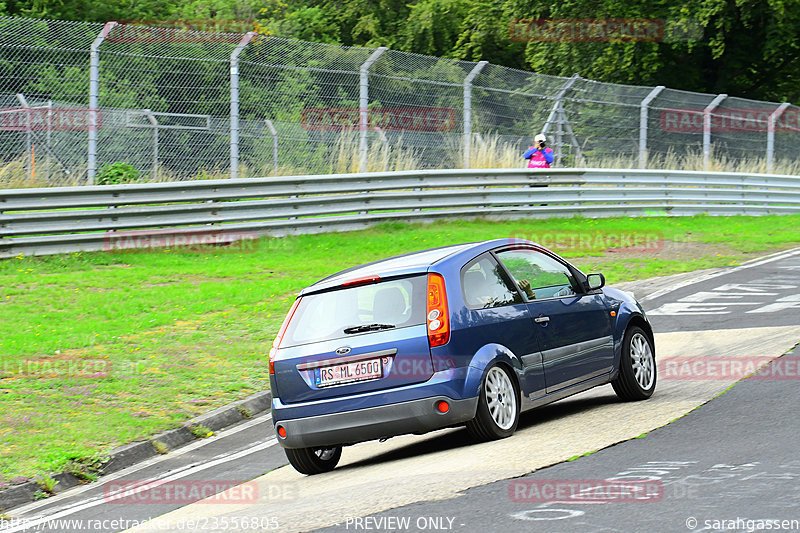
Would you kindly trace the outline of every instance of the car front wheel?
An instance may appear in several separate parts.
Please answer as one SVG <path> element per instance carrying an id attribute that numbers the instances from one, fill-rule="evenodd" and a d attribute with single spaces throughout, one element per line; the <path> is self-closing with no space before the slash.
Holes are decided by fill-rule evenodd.
<path id="1" fill-rule="evenodd" d="M 625 401 L 632 401 L 643 400 L 651 397 L 655 389 L 657 374 L 654 349 L 650 338 L 642 328 L 635 326 L 628 329 L 624 337 L 619 371 L 616 378 L 612 381 L 612 385 L 619 398 Z"/>
<path id="2" fill-rule="evenodd" d="M 334 447 L 316 448 L 283 449 L 291 465 L 299 472 L 303 474 L 310 475 L 318 474 L 331 471 L 335 468 L 341 458 L 342 446 L 332 446 Z"/>
<path id="3" fill-rule="evenodd" d="M 519 421 L 520 404 L 517 391 L 512 379 L 504 368 L 498 365 L 494 365 L 489 370 L 486 375 L 482 386 L 476 415 L 474 419 L 467 423 L 467 429 L 474 438 L 484 441 L 500 439 L 512 435 L 516 429 Z"/>

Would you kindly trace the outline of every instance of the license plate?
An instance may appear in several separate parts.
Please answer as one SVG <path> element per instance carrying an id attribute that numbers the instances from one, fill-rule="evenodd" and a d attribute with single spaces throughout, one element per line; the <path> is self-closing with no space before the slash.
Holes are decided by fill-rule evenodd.
<path id="1" fill-rule="evenodd" d="M 380 359 L 374 359 L 329 366 L 315 369 L 315 383 L 317 387 L 324 387 L 354 382 L 380 378 L 382 375 L 382 365 Z"/>

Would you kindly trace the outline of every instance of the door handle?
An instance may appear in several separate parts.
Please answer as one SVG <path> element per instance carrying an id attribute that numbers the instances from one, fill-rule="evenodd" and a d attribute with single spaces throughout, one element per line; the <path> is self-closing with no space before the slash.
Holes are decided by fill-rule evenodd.
<path id="1" fill-rule="evenodd" d="M 537 323 L 544 323 L 549 322 L 550 318 L 547 316 L 539 316 L 533 319 Z"/>

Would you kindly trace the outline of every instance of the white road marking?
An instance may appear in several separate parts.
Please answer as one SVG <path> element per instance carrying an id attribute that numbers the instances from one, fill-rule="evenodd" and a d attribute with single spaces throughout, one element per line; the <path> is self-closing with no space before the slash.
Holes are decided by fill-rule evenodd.
<path id="1" fill-rule="evenodd" d="M 798 255 L 800 255 L 800 248 L 796 248 L 790 250 L 776 253 L 762 258 L 758 258 L 744 263 L 734 268 L 708 274 L 687 280 L 665 288 L 650 294 L 640 299 L 640 302 L 652 300 L 690 285 L 732 273 L 777 261 Z M 786 266 L 781 268 L 787 268 L 791 269 L 800 268 L 800 266 Z"/>
<path id="2" fill-rule="evenodd" d="M 728 314 L 733 311 L 727 309 L 728 306 L 741 305 L 754 305 L 751 303 L 742 302 L 706 303 L 679 302 L 668 303 L 661 306 L 654 310 L 646 312 L 648 316 L 658 316 L 677 315 L 682 316 L 691 315 Z"/>
<path id="3" fill-rule="evenodd" d="M 731 299 L 741 299 L 745 297 L 753 298 L 754 294 L 750 293 L 721 292 L 721 288 L 716 288 L 711 291 L 700 291 L 689 295 L 680 299 L 679 302 L 705 302 L 709 300 L 716 299 L 726 300 Z M 758 296 L 777 296 L 779 293 L 758 293 Z M 725 305 L 733 304 L 733 302 L 725 302 Z M 745 302 L 747 305 L 749 302 Z"/>
<path id="4" fill-rule="evenodd" d="M 521 511 L 511 515 L 511 517 L 519 520 L 532 521 L 550 521 L 568 519 L 578 517 L 584 515 L 584 511 L 569 509 L 535 509 L 533 510 Z"/>
<path id="5" fill-rule="evenodd" d="M 800 309 L 800 294 L 796 294 L 780 298 L 774 303 L 766 305 L 757 309 L 747 311 L 747 313 L 762 313 L 783 311 L 787 309 L 791 309 L 795 308 Z"/>
<path id="6" fill-rule="evenodd" d="M 114 473 L 101 477 L 98 483 L 83 485 L 68 490 L 55 496 L 14 509 L 14 516 L 20 516 L 26 513 L 34 512 L 38 509 L 52 504 L 56 501 L 67 499 L 94 489 L 105 483 L 116 480 L 157 464 L 170 460 L 203 447 L 224 438 L 231 436 L 272 419 L 270 414 L 243 423 L 230 429 L 220 431 L 215 439 L 201 439 L 172 451 L 165 455 L 155 457 Z M 259 448 L 249 448 L 233 454 L 221 454 L 213 458 L 211 462 L 198 462 L 176 468 L 152 477 L 153 481 L 176 479 L 201 471 L 214 466 L 277 444 L 275 438 L 262 443 Z M 85 507 L 85 503 L 77 506 L 69 505 L 54 509 L 42 516 L 42 520 L 50 520 L 58 517 L 65 516 L 96 505 L 105 501 L 104 497 L 97 497 L 86 500 L 86 503 L 93 502 L 89 507 Z M 0 530 L 5 533 L 27 529 L 36 525 L 31 522 L 20 528 Z"/>
<path id="7" fill-rule="evenodd" d="M 219 465 L 228 462 L 240 459 L 248 455 L 261 451 L 277 444 L 276 438 L 233 454 L 205 463 L 199 464 L 193 468 L 182 471 L 165 477 L 158 481 L 148 485 L 149 489 L 171 481 L 185 477 Z M 12 533 L 38 527 L 50 521 L 57 520 L 66 516 L 103 504 L 108 503 L 108 498 L 126 490 L 125 487 L 102 497 L 93 498 L 81 504 L 67 508 L 63 511 L 37 518 L 32 519 L 23 525 L 8 529 L 4 529 L 0 530 L 6 533 Z"/>
<path id="8" fill-rule="evenodd" d="M 781 290 L 797 288 L 799 285 L 791 284 L 780 284 L 774 283 L 754 282 L 752 283 L 743 283 L 739 284 L 735 283 L 722 285 L 714 289 L 716 291 L 723 291 L 727 292 L 734 291 L 741 291 L 745 293 L 773 294 L 766 291 L 779 289 Z"/>
<path id="9" fill-rule="evenodd" d="M 751 306 L 760 308 L 747 311 L 749 313 L 757 312 L 762 313 L 775 312 L 800 306 L 795 299 L 797 295 L 788 295 L 776 298 L 781 292 L 768 292 L 778 290 L 791 290 L 796 289 L 798 285 L 788 284 L 767 283 L 760 281 L 734 284 L 725 284 L 708 291 L 699 291 L 681 298 L 676 301 L 664 304 L 647 313 L 652 316 L 675 315 L 699 315 L 708 314 L 715 315 L 732 313 L 736 310 L 727 308 L 731 306 Z"/>

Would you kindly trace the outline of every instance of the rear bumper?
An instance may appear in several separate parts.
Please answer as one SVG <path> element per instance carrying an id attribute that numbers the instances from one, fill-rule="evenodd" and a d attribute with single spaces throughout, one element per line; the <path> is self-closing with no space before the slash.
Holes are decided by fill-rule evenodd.
<path id="1" fill-rule="evenodd" d="M 462 423 L 472 419 L 476 414 L 478 397 L 456 400 L 443 395 L 336 413 L 324 414 L 305 418 L 285 419 L 276 422 L 286 430 L 286 438 L 276 437 L 284 448 L 300 448 L 349 444 L 410 433 L 422 433 Z M 442 400 L 447 401 L 451 407 L 447 413 L 440 413 L 436 406 Z"/>

